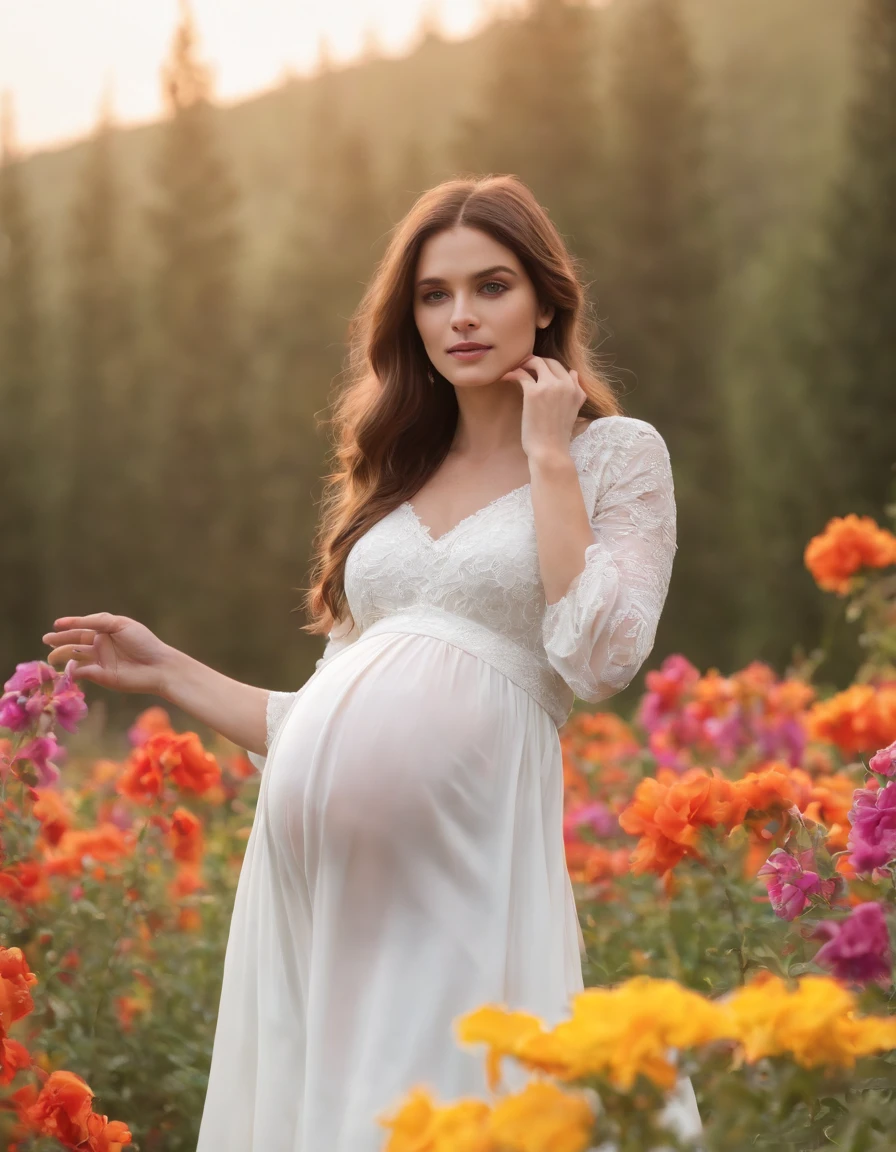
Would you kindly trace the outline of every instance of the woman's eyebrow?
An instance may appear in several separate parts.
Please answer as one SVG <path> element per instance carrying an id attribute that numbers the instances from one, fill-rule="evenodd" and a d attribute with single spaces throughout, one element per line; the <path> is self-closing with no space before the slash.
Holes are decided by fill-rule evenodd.
<path id="1" fill-rule="evenodd" d="M 504 272 L 517 277 L 516 271 L 504 265 L 497 265 L 471 275 L 470 280 L 476 280 L 500 272 Z M 427 285 L 438 284 L 442 284 L 447 281 L 439 277 L 428 277 L 417 281 L 417 288 Z"/>

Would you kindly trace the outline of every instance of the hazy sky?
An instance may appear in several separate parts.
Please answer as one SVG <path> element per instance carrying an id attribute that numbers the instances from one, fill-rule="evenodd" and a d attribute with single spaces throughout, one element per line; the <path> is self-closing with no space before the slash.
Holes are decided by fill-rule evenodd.
<path id="1" fill-rule="evenodd" d="M 95 124 L 103 90 L 110 89 L 117 121 L 129 123 L 155 119 L 160 114 L 159 65 L 167 54 L 178 13 L 178 0 L 0 0 L 0 89 L 13 95 L 17 141 L 22 151 L 32 151 L 87 134 Z M 486 0 L 191 0 L 203 59 L 214 65 L 216 97 L 226 103 L 276 84 L 288 67 L 302 74 L 313 66 L 321 36 L 328 39 L 334 60 L 347 61 L 360 52 L 366 33 L 373 29 L 385 54 L 398 54 L 411 44 L 424 12 L 436 14 L 445 35 L 452 39 L 471 33 L 485 18 Z"/>

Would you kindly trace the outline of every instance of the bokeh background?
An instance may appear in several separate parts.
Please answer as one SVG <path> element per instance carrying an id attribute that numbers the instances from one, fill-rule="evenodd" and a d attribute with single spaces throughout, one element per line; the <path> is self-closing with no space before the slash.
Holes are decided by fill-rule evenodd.
<path id="1" fill-rule="evenodd" d="M 804 545 L 834 514 L 868 513 L 882 522 L 894 492 L 896 413 L 896 5 L 890 0 L 530 0 L 514 4 L 328 3 L 325 14 L 291 3 L 189 5 L 140 0 L 115 5 L 0 1 L 0 656 L 4 669 L 45 654 L 40 638 L 57 616 L 107 610 L 139 618 L 167 641 L 233 676 L 268 688 L 295 689 L 311 671 L 323 642 L 299 631 L 317 508 L 330 445 L 324 419 L 341 379 L 347 323 L 393 227 L 423 188 L 458 173 L 514 172 L 529 183 L 583 263 L 603 360 L 629 414 L 654 422 L 670 445 L 679 507 L 679 556 L 650 668 L 674 651 L 726 672 L 759 658 L 779 669 L 826 640 L 819 680 L 847 685 L 859 659 L 855 634 L 803 568 Z"/>

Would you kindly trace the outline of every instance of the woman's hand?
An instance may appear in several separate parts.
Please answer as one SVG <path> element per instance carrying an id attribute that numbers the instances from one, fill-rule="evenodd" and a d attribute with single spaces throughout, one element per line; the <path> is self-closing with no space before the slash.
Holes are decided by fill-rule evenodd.
<path id="1" fill-rule="evenodd" d="M 161 641 L 145 626 L 127 617 L 103 612 L 81 617 L 58 618 L 53 625 L 64 630 L 46 633 L 42 640 L 53 648 L 48 657 L 49 664 L 63 666 L 70 660 L 77 661 L 72 673 L 74 679 L 84 679 L 117 691 L 163 695 L 164 674 L 175 650 Z"/>
<path id="2" fill-rule="evenodd" d="M 530 462 L 538 458 L 550 458 L 562 454 L 569 455 L 569 444 L 576 419 L 587 396 L 579 385 L 577 371 L 567 371 L 557 359 L 532 355 L 502 377 L 504 381 L 517 381 L 521 385 L 523 393 L 523 409 L 521 431 L 522 446 Z"/>

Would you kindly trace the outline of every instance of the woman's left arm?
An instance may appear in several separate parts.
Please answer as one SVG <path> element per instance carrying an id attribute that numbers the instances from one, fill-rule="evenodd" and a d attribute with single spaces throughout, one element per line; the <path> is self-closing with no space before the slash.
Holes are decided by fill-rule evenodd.
<path id="1" fill-rule="evenodd" d="M 628 686 L 653 648 L 657 627 L 669 586 L 676 544 L 676 511 L 670 459 L 663 437 L 649 423 L 625 417 L 614 420 L 605 430 L 609 438 L 607 468 L 613 479 L 590 512 L 586 507 L 574 463 L 559 456 L 530 460 L 531 490 L 541 571 L 547 604 L 541 630 L 547 658 L 579 698 L 593 703 L 606 699 Z"/>

